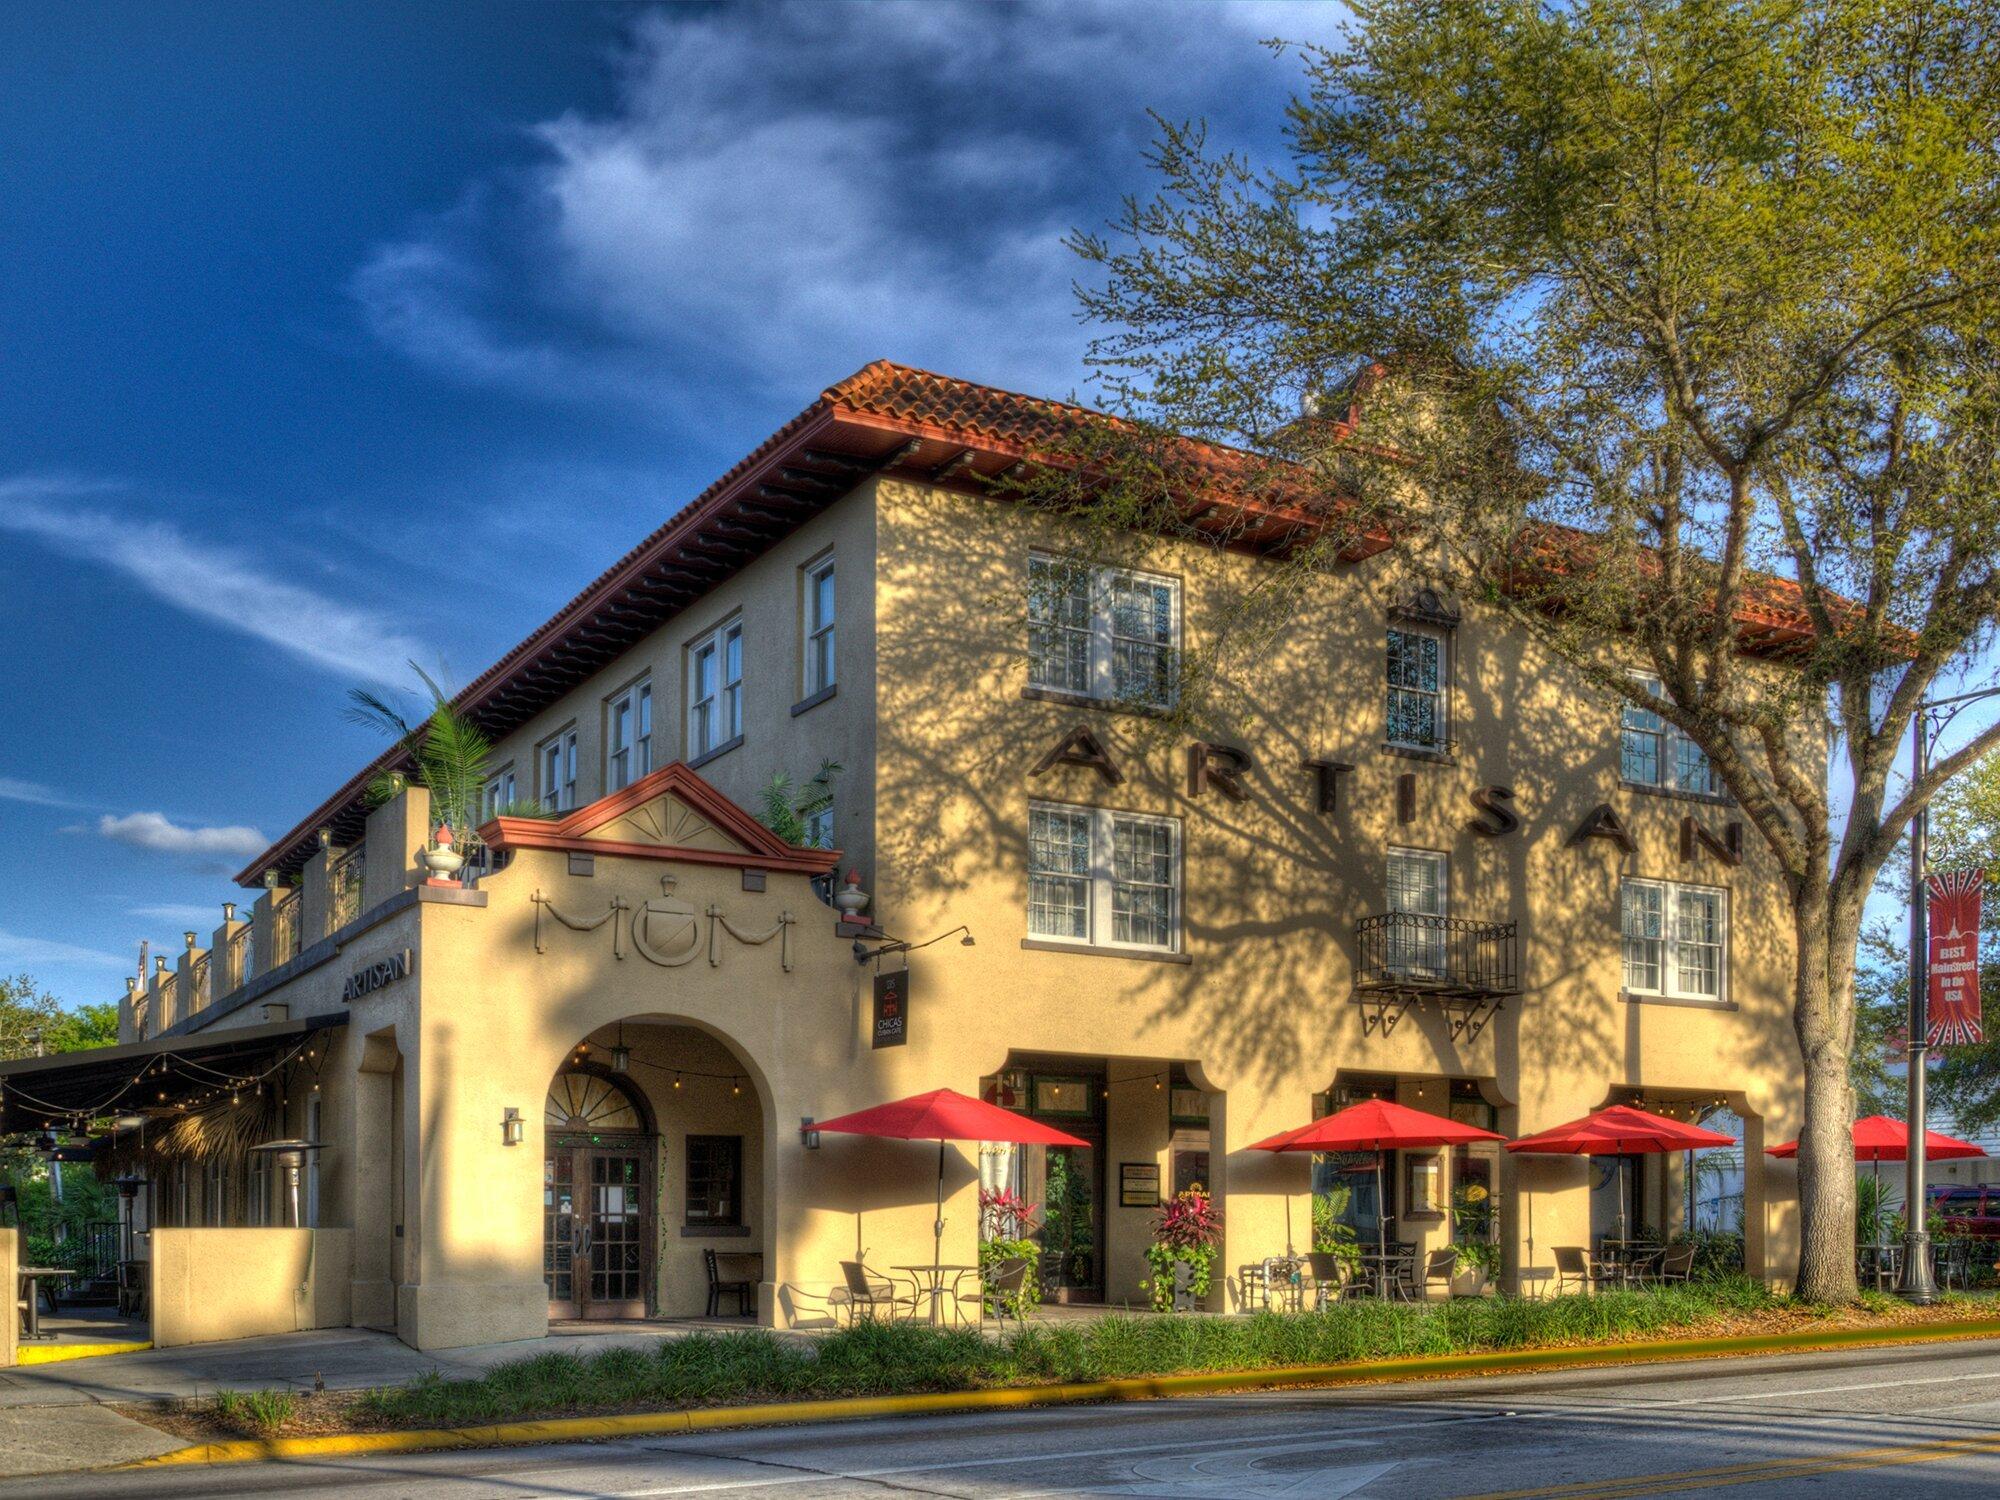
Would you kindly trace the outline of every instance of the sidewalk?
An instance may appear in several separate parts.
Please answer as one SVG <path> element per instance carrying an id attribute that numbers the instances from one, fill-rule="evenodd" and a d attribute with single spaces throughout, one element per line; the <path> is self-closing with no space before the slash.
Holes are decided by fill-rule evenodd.
<path id="1" fill-rule="evenodd" d="M 225 1389 L 352 1389 L 403 1382 L 433 1370 L 447 1378 L 475 1377 L 506 1361 L 543 1353 L 600 1350 L 621 1345 L 650 1347 L 660 1339 L 713 1328 L 745 1329 L 742 1319 L 714 1322 L 576 1325 L 547 1338 L 489 1344 L 428 1354 L 410 1348 L 391 1334 L 361 1329 L 324 1330 L 0 1369 L 0 1477 L 83 1470 L 155 1456 L 182 1447 L 184 1441 L 109 1409 L 118 1404 L 197 1399 Z"/>

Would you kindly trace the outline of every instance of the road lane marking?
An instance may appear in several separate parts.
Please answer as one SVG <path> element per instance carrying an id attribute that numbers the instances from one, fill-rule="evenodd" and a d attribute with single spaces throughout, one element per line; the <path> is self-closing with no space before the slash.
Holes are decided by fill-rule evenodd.
<path id="1" fill-rule="evenodd" d="M 2000 1453 L 2000 1432 L 1975 1438 L 1947 1438 L 1919 1444 L 1893 1445 L 1837 1453 L 1579 1482 L 1556 1486 L 1465 1495 L 1461 1500 L 1626 1500 L 1633 1497 L 1696 1492 L 1751 1483 L 1770 1482 Z"/>

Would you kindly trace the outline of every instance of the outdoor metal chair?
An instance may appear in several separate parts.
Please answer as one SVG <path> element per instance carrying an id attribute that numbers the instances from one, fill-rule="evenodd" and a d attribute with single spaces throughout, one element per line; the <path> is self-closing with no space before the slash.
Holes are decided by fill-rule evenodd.
<path id="1" fill-rule="evenodd" d="M 1572 1285 L 1587 1293 L 1595 1291 L 1609 1282 L 1613 1277 L 1606 1269 L 1595 1264 L 1586 1250 L 1581 1247 L 1555 1247 L 1553 1251 L 1557 1274 L 1557 1295 L 1566 1295 Z"/>
<path id="2" fill-rule="evenodd" d="M 906 1291 L 895 1279 L 873 1272 L 859 1261 L 844 1261 L 840 1263 L 843 1272 L 845 1298 L 835 1297 L 836 1306 L 847 1306 L 850 1323 L 859 1318 L 877 1318 L 886 1309 L 890 1319 L 915 1316 L 920 1298 L 917 1287 L 912 1282 Z"/>
<path id="3" fill-rule="evenodd" d="M 1448 1299 L 1451 1293 L 1451 1284 L 1458 1271 L 1458 1258 L 1456 1249 L 1448 1247 L 1430 1251 L 1426 1259 L 1420 1296 L 1428 1301 L 1432 1287 L 1441 1283 Z"/>
<path id="4" fill-rule="evenodd" d="M 1312 1277 L 1316 1310 L 1323 1309 L 1328 1302 L 1356 1298 L 1366 1294 L 1369 1289 L 1354 1278 L 1348 1261 L 1330 1252 L 1311 1252 L 1307 1257 Z"/>
<path id="5" fill-rule="evenodd" d="M 972 1322 L 983 1329 L 985 1319 L 991 1315 L 1003 1328 L 1009 1316 L 1018 1324 L 1023 1321 L 1023 1312 L 1020 1304 L 1030 1266 L 1024 1258 L 1010 1258 L 985 1267 L 977 1276 L 963 1277 L 954 1285 L 950 1294 L 955 1311 L 960 1320 Z M 966 1317 L 966 1303 L 972 1303 L 975 1310 L 971 1319 Z"/>
<path id="6" fill-rule="evenodd" d="M 1660 1285 L 1687 1284 L 1691 1279 L 1697 1248 L 1691 1244 L 1669 1246 L 1654 1264 L 1650 1273 L 1653 1279 Z"/>
<path id="7" fill-rule="evenodd" d="M 705 1249 L 704 1258 L 708 1286 L 706 1316 L 719 1317 L 720 1302 L 725 1296 L 736 1298 L 739 1316 L 750 1316 L 753 1312 L 758 1283 L 762 1280 L 762 1256 L 754 1253 L 720 1253 L 712 1249 Z"/>

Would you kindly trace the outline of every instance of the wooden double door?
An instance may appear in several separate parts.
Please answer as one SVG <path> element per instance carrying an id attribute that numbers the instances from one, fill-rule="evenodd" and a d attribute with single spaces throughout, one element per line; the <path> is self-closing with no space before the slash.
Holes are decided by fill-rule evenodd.
<path id="1" fill-rule="evenodd" d="M 651 1138 L 594 1137 L 586 1142 L 552 1141 L 544 1155 L 544 1265 L 551 1319 L 610 1319 L 646 1317 L 649 1290 L 656 1272 L 654 1155 Z"/>

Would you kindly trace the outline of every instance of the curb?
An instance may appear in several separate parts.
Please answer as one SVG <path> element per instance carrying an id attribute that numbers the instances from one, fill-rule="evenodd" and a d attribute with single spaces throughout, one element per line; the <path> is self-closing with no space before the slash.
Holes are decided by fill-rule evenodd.
<path id="1" fill-rule="evenodd" d="M 1094 1382 L 877 1397 L 852 1397 L 593 1417 L 559 1418 L 462 1428 L 206 1442 L 111 1467 L 123 1470 L 190 1464 L 217 1464 L 499 1447 L 665 1434 L 686 1434 L 799 1423 L 1125 1401 L 1281 1387 L 1328 1387 L 1403 1379 L 1474 1376 L 1578 1367 L 1651 1363 L 1708 1357 L 2000 1338 L 2000 1319 L 1979 1319 L 1900 1330 L 1856 1328 L 1801 1333 L 1650 1341 L 1381 1360 L 1333 1366 L 1278 1367 L 1252 1371 L 1112 1379 Z"/>
<path id="2" fill-rule="evenodd" d="M 45 1343 L 23 1343 L 16 1350 L 15 1365 L 20 1366 L 43 1365 L 79 1359 L 143 1352 L 154 1347 L 151 1341 L 108 1342 L 67 1344 Z"/>

